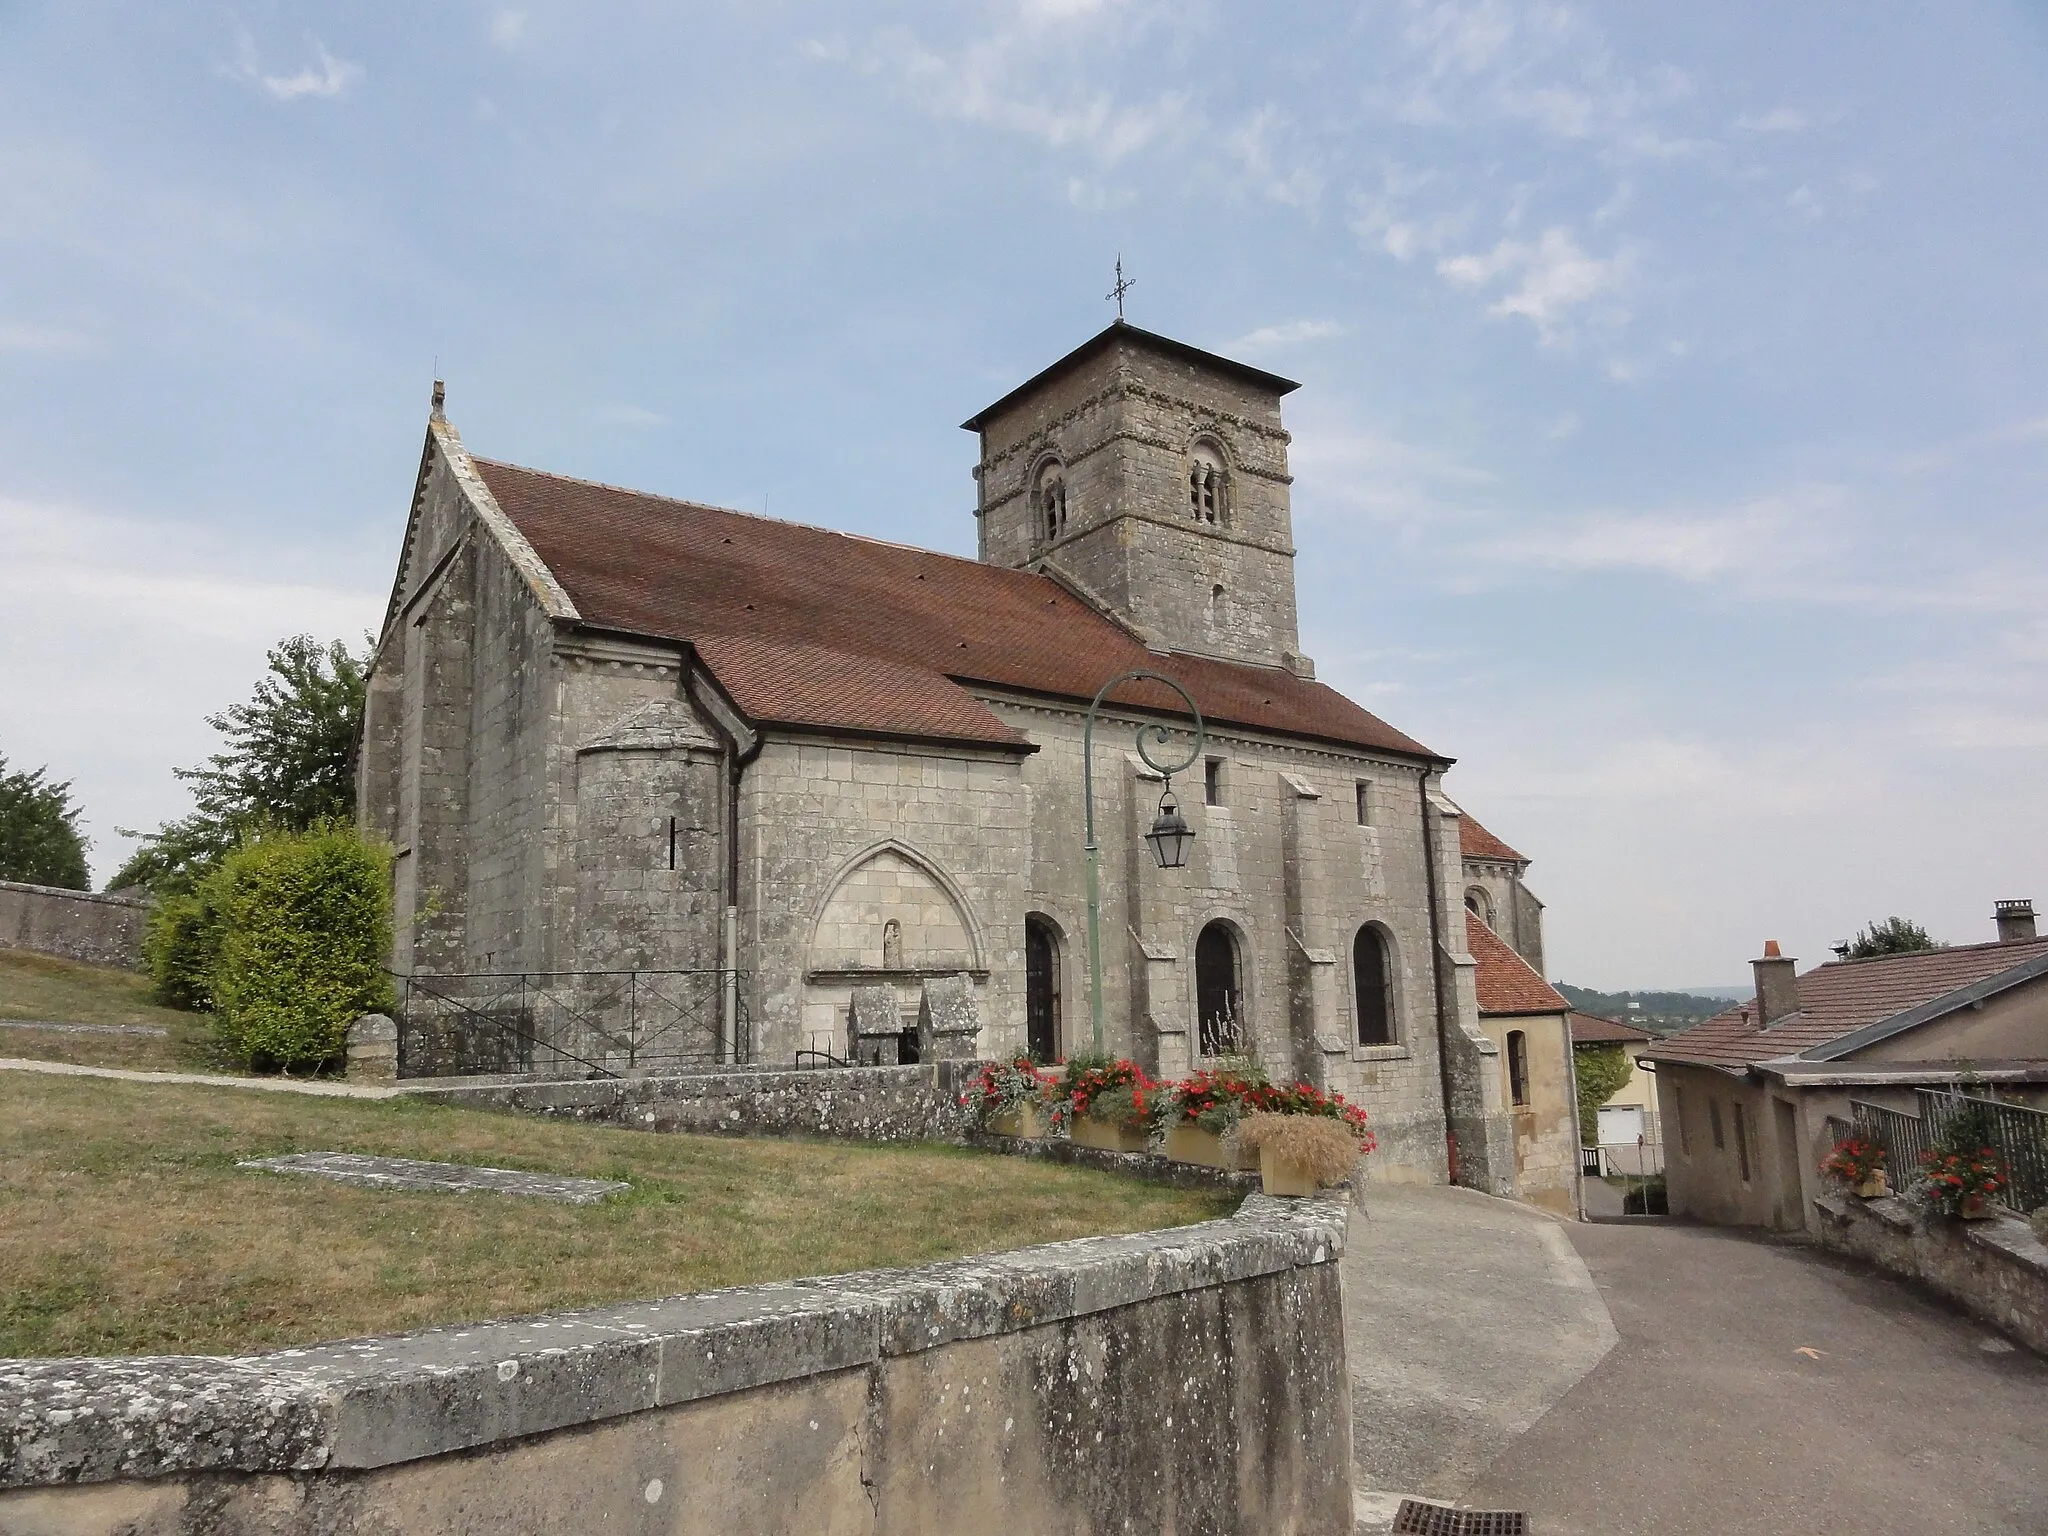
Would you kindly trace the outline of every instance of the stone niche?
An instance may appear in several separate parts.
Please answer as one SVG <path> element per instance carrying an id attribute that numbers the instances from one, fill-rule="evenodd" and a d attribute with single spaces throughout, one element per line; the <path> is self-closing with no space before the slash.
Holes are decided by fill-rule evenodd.
<path id="1" fill-rule="evenodd" d="M 955 883 L 913 851 L 892 842 L 852 862 L 826 900 L 812 936 L 806 964 L 802 1048 L 827 1050 L 872 1063 L 912 1059 L 927 984 L 947 978 L 944 1030 L 957 1031 L 962 1006 L 972 1015 L 975 993 L 988 975 L 980 936 Z M 892 1050 L 880 1044 L 883 1037 L 901 1033 L 908 1049 Z"/>

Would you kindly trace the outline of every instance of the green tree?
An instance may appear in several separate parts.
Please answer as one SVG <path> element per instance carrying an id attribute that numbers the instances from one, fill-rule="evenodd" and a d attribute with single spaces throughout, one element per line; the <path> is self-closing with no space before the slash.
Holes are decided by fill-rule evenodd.
<path id="1" fill-rule="evenodd" d="M 1907 919 L 1893 915 L 1880 922 L 1873 922 L 1859 932 L 1849 945 L 1847 959 L 1859 959 L 1932 950 L 1944 947 L 1940 942 L 1932 939 L 1924 927 Z"/>
<path id="2" fill-rule="evenodd" d="M 89 844 L 76 827 L 79 809 L 70 802 L 70 783 L 48 783 L 46 767 L 30 771 L 8 771 L 5 758 L 0 756 L 0 879 L 71 889 L 89 889 L 85 852 Z"/>
<path id="3" fill-rule="evenodd" d="M 110 883 L 110 889 L 147 884 L 162 894 L 187 891 L 244 838 L 261 829 L 302 831 L 332 819 L 352 820 L 355 809 L 353 756 L 362 718 L 368 657 L 354 655 L 342 640 L 323 645 L 308 634 L 283 641 L 268 653 L 266 672 L 249 699 L 207 719 L 226 740 L 225 749 L 211 756 L 204 767 L 175 771 L 192 789 L 195 811 L 148 834 Z"/>
<path id="4" fill-rule="evenodd" d="M 1573 1058 L 1578 1100 L 1581 1146 L 1596 1145 L 1598 1137 L 1597 1110 L 1628 1082 L 1633 1069 L 1628 1049 L 1620 1044 L 1604 1043 L 1574 1047 Z"/>

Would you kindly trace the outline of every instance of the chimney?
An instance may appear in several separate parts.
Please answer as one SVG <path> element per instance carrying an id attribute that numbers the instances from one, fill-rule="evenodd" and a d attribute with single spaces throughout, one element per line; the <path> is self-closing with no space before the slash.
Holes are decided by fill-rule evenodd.
<path id="1" fill-rule="evenodd" d="M 2013 943 L 2031 941 L 2037 937 L 2035 912 L 2030 899 L 1997 900 L 1994 905 L 1994 918 L 1999 943 Z"/>
<path id="2" fill-rule="evenodd" d="M 1766 940 L 1763 957 L 1752 961 L 1755 980 L 1758 1028 L 1768 1028 L 1784 1017 L 1799 1011 L 1800 1006 L 1796 980 L 1796 960 L 1782 956 L 1778 940 Z"/>

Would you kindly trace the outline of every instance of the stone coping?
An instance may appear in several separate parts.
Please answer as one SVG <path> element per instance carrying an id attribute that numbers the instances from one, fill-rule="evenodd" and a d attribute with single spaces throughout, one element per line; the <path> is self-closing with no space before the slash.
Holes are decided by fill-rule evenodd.
<path id="1" fill-rule="evenodd" d="M 0 881 L 0 891 L 12 890 L 42 896 L 56 897 L 135 909 L 146 909 L 151 903 L 147 896 L 133 896 L 117 892 L 98 892 L 46 886 L 27 882 Z"/>
<path id="2" fill-rule="evenodd" d="M 2048 1247 L 2036 1237 L 2028 1220 L 2002 1207 L 1992 1219 L 1966 1221 L 1943 1213 L 1931 1212 L 1897 1194 L 1868 1199 L 1845 1193 L 1830 1193 L 1815 1197 L 1815 1206 L 1840 1223 L 1853 1219 L 1856 1208 L 1895 1232 L 1909 1233 L 1932 1222 L 1940 1221 L 1957 1230 L 1965 1244 L 1989 1249 L 2048 1278 Z"/>
<path id="3" fill-rule="evenodd" d="M 1177 1229 L 1081 1239 L 913 1268 L 863 1272 L 286 1350 L 262 1356 L 0 1360 L 0 1489 L 213 1471 L 270 1472 L 375 1468 L 907 1355 L 959 1341 L 1019 1331 L 1157 1298 L 1337 1260 L 1343 1249 L 1348 1207 L 1341 1200 L 1279 1200 L 1252 1194 L 1233 1216 Z"/>

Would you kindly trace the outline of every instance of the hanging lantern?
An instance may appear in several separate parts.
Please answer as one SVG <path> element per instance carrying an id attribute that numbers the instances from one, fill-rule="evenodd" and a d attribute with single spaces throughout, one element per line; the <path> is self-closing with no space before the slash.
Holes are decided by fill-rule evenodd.
<path id="1" fill-rule="evenodd" d="M 1196 836 L 1183 816 L 1171 790 L 1169 778 L 1152 827 L 1144 838 L 1151 846 L 1161 869 L 1177 869 L 1185 866 L 1188 851 Z"/>

